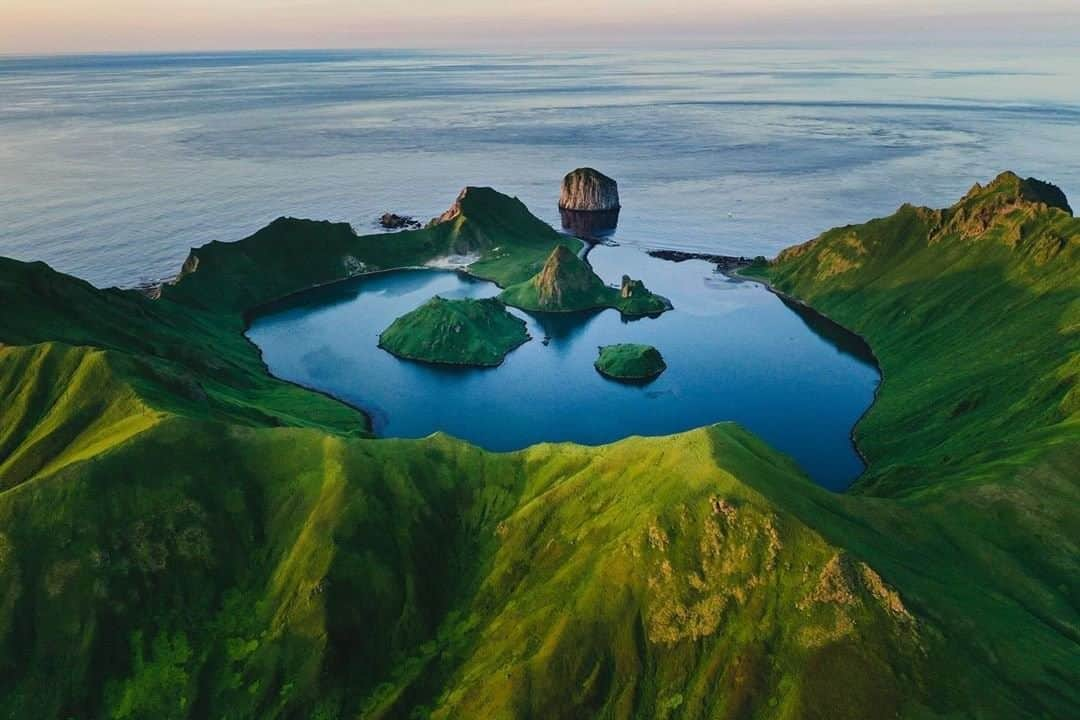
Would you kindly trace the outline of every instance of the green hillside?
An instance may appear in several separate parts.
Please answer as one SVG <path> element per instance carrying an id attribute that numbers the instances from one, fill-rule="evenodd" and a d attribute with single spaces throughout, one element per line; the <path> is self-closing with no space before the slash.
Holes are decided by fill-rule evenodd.
<path id="1" fill-rule="evenodd" d="M 420 230 L 357 236 L 349 224 L 280 218 L 248 238 L 235 242 L 213 242 L 191 251 L 176 282 L 163 288 L 163 296 L 193 306 L 239 313 L 304 289 L 375 271 L 417 266 L 447 255 L 476 256 L 477 260 L 469 266 L 469 273 L 504 286 L 523 281 L 538 271 L 553 248 L 564 243 L 576 251 L 582 241 L 561 234 L 530 213 L 520 201 L 487 188 L 464 188 L 450 209 Z"/>
<path id="2" fill-rule="evenodd" d="M 492 367 L 501 364 L 508 353 L 528 340 L 525 322 L 507 312 L 504 305 L 496 298 L 449 300 L 436 296 L 420 307 L 398 318 L 380 335 L 379 346 L 399 357 L 433 363 Z"/>
<path id="3" fill-rule="evenodd" d="M 407 441 L 357 437 L 367 425 L 358 410 L 270 377 L 242 333 L 243 315 L 264 301 L 333 277 L 341 248 L 320 245 L 325 227 L 298 225 L 192 253 L 199 264 L 158 300 L 90 286 L 37 264 L 0 261 L 0 689 L 0 717 L 223 718 L 1061 718 L 1080 715 L 1078 424 L 1078 224 L 1051 188 L 1005 175 L 946 211 L 904 207 L 893 217 L 828 232 L 753 272 L 866 336 L 885 372 L 879 398 L 856 432 L 870 467 L 855 492 L 837 496 L 812 484 L 792 463 L 734 424 L 723 424 L 665 438 L 631 438 L 608 446 L 542 445 L 513 453 L 488 453 L 443 435 Z M 471 244 L 502 222 L 466 198 L 459 215 L 436 225 Z M 504 277 L 535 275 L 512 267 L 502 236 L 487 235 Z M 553 247 L 537 236 L 519 255 L 541 264 Z M 290 275 L 284 246 L 305 247 L 311 256 Z M 416 242 L 403 234 L 378 236 L 381 244 Z M 249 276 L 257 261 L 266 263 L 265 277 Z"/>
<path id="4" fill-rule="evenodd" d="M 642 380 L 654 378 L 663 372 L 667 366 L 660 352 L 653 346 L 640 344 L 624 343 L 600 347 L 598 359 L 594 363 L 597 371 L 607 377 L 623 380 Z"/>
<path id="5" fill-rule="evenodd" d="M 601 308 L 614 308 L 628 316 L 657 315 L 672 308 L 668 300 L 647 290 L 641 281 L 624 276 L 620 290 L 607 286 L 586 262 L 565 245 L 558 245 L 551 253 L 538 273 L 528 280 L 509 286 L 499 297 L 507 304 L 527 311 L 556 312 L 577 312 Z"/>

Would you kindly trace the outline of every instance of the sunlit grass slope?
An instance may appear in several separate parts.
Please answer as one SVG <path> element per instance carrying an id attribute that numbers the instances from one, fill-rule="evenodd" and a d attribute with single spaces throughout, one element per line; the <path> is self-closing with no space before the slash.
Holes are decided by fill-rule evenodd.
<path id="1" fill-rule="evenodd" d="M 0 717 L 237 718 L 1054 718 L 1080 715 L 1077 514 L 1077 226 L 1053 188 L 1005 175 L 946 212 L 904 208 L 891 218 L 829 232 L 758 272 L 867 336 L 886 371 L 878 402 L 858 430 L 871 465 L 856 494 L 834 495 L 812 484 L 792 462 L 729 423 L 664 438 L 634 438 L 595 448 L 560 443 L 497 455 L 439 435 L 417 441 L 357 438 L 361 414 L 328 398 L 270 378 L 240 330 L 254 305 L 340 274 L 341 248 L 329 244 L 289 275 L 290 253 L 304 244 L 304 226 L 231 245 L 213 246 L 162 300 L 98 289 L 35 264 L 0 261 L 0 614 Z M 513 264 L 494 204 L 471 206 L 467 192 L 436 231 L 459 239 L 431 250 L 474 254 L 482 236 L 499 277 L 525 279 L 537 271 Z M 542 263 L 552 248 L 540 234 L 522 240 L 524 263 Z M 378 237 L 382 243 L 416 243 L 405 233 Z"/>
<path id="2" fill-rule="evenodd" d="M 99 454 L 0 495 L 0 622 L 6 666 L 0 682 L 0 707 L 11 716 L 218 717 L 509 717 L 607 717 L 742 716 L 767 707 L 771 716 L 855 718 L 870 704 L 890 712 L 920 707 L 933 688 L 924 668 L 936 636 L 875 570 L 770 503 L 740 479 L 750 473 L 800 487 L 809 485 L 796 469 L 739 428 L 728 425 L 665 439 L 634 439 L 601 448 L 544 445 L 511 455 L 491 455 L 441 436 L 421 441 L 348 440 L 311 430 L 241 428 L 173 417 Z"/>
<path id="3" fill-rule="evenodd" d="M 829 231 L 813 241 L 783 252 L 771 266 L 751 271 L 866 337 L 880 362 L 884 379 L 876 402 L 855 430 L 870 467 L 853 492 L 866 497 L 867 508 L 903 507 L 913 520 L 874 521 L 901 547 L 931 551 L 926 569 L 915 570 L 905 589 L 927 593 L 923 600 L 944 615 L 955 639 L 970 643 L 1004 684 L 1026 685 L 1040 698 L 1064 701 L 1051 716 L 1076 714 L 1080 669 L 1080 470 L 1080 221 L 1072 217 L 1064 195 L 1051 185 L 1005 173 L 985 187 L 977 185 L 953 207 L 939 211 L 905 205 L 892 217 Z"/>
<path id="4" fill-rule="evenodd" d="M 367 432 L 368 420 L 363 414 L 336 401 L 268 376 L 257 349 L 242 336 L 243 320 L 239 315 L 206 312 L 166 300 L 153 301 L 136 292 L 112 289 L 100 290 L 85 282 L 56 272 L 43 263 L 24 263 L 0 257 L 0 346 L 10 346 L 57 342 L 72 346 L 84 345 L 112 351 L 115 361 L 109 366 L 144 395 L 156 409 L 181 411 L 189 415 L 257 425 L 310 425 L 348 434 Z M 9 388 L 36 381 L 31 377 L 14 377 L 23 373 L 8 359 L 9 376 L 0 378 Z M 1 407 L 4 415 L 19 405 L 6 402 Z M 43 353 L 42 357 L 59 357 L 63 352 Z M 14 351 L 0 347 L 1 358 Z"/>
<path id="5" fill-rule="evenodd" d="M 939 211 L 905 205 L 895 215 L 861 225 L 834 229 L 807 244 L 786 250 L 764 274 L 775 287 L 802 300 L 867 338 L 879 360 L 885 378 L 878 400 L 855 434 L 872 467 L 861 482 L 862 489 L 889 496 L 933 490 L 941 480 L 981 465 L 990 478 L 1030 464 L 1031 458 L 1022 448 L 1051 447 L 1057 441 L 1076 440 L 1076 424 L 1080 413 L 1080 221 L 1072 217 L 1063 196 L 1051 194 L 1062 207 L 1041 202 L 1044 184 L 1005 173 L 985 187 L 977 186 L 954 207 Z"/>

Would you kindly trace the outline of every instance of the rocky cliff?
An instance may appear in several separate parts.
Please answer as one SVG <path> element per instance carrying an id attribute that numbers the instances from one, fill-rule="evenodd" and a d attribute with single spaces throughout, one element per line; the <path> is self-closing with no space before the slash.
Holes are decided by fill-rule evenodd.
<path id="1" fill-rule="evenodd" d="M 592 298 L 606 289 L 603 281 L 578 257 L 564 245 L 560 245 L 552 252 L 541 271 L 534 277 L 533 281 L 540 307 L 547 309 L 562 309 L 569 305 L 576 305 L 578 297 Z"/>
<path id="2" fill-rule="evenodd" d="M 563 180 L 559 204 L 560 209 L 576 211 L 611 211 L 620 209 L 617 181 L 591 168 L 579 168 L 567 174 Z"/>
<path id="3" fill-rule="evenodd" d="M 529 280 L 509 287 L 499 296 L 506 304 L 530 311 L 557 312 L 573 312 L 608 307 L 615 308 L 627 316 L 657 315 L 673 307 L 668 300 L 649 291 L 641 281 L 624 276 L 620 289 L 608 287 L 586 262 L 567 247 L 560 245 L 552 252 L 539 272 Z"/>

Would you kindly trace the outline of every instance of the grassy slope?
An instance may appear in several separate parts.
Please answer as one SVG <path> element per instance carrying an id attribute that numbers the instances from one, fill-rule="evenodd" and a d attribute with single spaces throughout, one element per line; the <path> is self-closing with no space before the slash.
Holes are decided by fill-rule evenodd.
<path id="1" fill-rule="evenodd" d="M 538 312 L 577 312 L 601 308 L 616 308 L 626 316 L 656 315 L 672 308 L 667 299 L 649 292 L 642 284 L 634 296 L 623 298 L 618 289 L 607 286 L 586 262 L 565 246 L 555 248 L 547 258 L 543 266 L 533 277 L 506 288 L 500 297 L 506 304 L 528 311 Z"/>
<path id="2" fill-rule="evenodd" d="M 761 274 L 780 290 L 800 298 L 867 338 L 880 361 L 884 378 L 877 402 L 856 429 L 856 437 L 870 464 L 852 499 L 878 511 L 860 520 L 919 553 L 935 571 L 932 575 L 917 563 L 893 578 L 940 612 L 959 640 L 969 643 L 988 668 L 1000 669 L 999 683 L 1026 684 L 1043 699 L 1063 701 L 1056 713 L 1075 712 L 1080 681 L 1080 620 L 1076 599 L 1080 594 L 1080 475 L 1080 395 L 1076 381 L 1080 360 L 1080 223 L 1061 208 L 1039 203 L 1038 186 L 1006 173 L 985 188 L 978 186 L 954 207 L 941 211 L 905 206 L 889 218 L 829 231 L 810 243 L 786 251 Z M 849 526 L 830 536 L 844 544 L 860 543 Z M 889 550 L 883 547 L 866 553 L 884 564 Z M 899 511 L 916 520 L 889 517 Z"/>
<path id="3" fill-rule="evenodd" d="M 804 485 L 797 471 L 739 428 L 723 426 L 666 439 L 634 439 L 601 448 L 544 445 L 516 454 L 490 455 L 442 436 L 422 441 L 349 440 L 306 429 L 248 429 L 173 417 L 101 454 L 0 495 L 0 574 L 7 579 L 0 594 L 0 624 L 5 672 L 0 680 L 0 709 L 9 716 L 242 717 L 293 716 L 400 717 L 423 705 L 438 717 L 575 716 L 646 717 L 714 715 L 737 717 L 772 700 L 774 717 L 856 717 L 870 703 L 914 708 L 923 695 L 922 652 L 936 642 L 876 574 L 773 506 L 739 480 L 748 473 Z M 850 677 L 842 694 L 831 685 L 837 672 Z"/>
<path id="4" fill-rule="evenodd" d="M 660 374 L 666 369 L 666 365 L 659 351 L 653 346 L 628 343 L 601 347 L 595 365 L 598 371 L 605 375 L 617 378 L 635 379 L 650 378 Z"/>
<path id="5" fill-rule="evenodd" d="M 557 244 L 569 244 L 576 252 L 582 241 L 562 235 L 528 212 L 521 202 L 490 189 L 469 187 L 465 189 L 442 219 L 416 231 L 357 236 L 348 224 L 281 218 L 248 238 L 234 243 L 214 242 L 192 251 L 177 282 L 162 289 L 164 297 L 197 307 L 234 312 L 244 312 L 303 289 L 378 270 L 417 266 L 446 255 L 479 255 L 479 259 L 469 267 L 469 273 L 504 286 L 524 280 L 539 270 L 548 254 Z"/>
<path id="6" fill-rule="evenodd" d="M 951 474 L 932 466 L 931 443 L 966 431 L 962 418 L 940 435 L 913 433 L 923 452 L 889 440 L 888 415 L 908 423 L 900 398 L 935 409 L 940 395 L 901 386 L 894 357 L 906 344 L 875 341 L 873 317 L 900 318 L 927 305 L 990 336 L 1044 343 L 1032 370 L 1075 363 L 1075 299 L 1053 325 L 1042 301 L 1009 304 L 1016 312 L 1002 317 L 990 299 L 954 316 L 959 293 L 950 283 L 932 286 L 950 302 L 925 294 L 865 305 L 842 282 L 872 284 L 888 267 L 821 275 L 796 252 L 767 272 L 868 335 L 887 371 L 881 398 L 860 432 L 880 421 L 880 445 L 866 437 L 872 472 L 858 495 L 837 496 L 815 487 L 789 462 L 737 427 L 722 425 L 669 438 L 633 439 L 597 448 L 546 444 L 513 454 L 489 454 L 440 435 L 417 441 L 352 439 L 315 415 L 343 406 L 283 384 L 273 423 L 236 410 L 261 405 L 269 378 L 227 340 L 239 336 L 240 318 L 90 288 L 63 276 L 5 275 L 4 297 L 24 297 L 24 312 L 41 312 L 42 323 L 26 323 L 18 313 L 0 314 L 0 341 L 21 347 L 0 347 L 0 446 L 33 472 L 0 493 L 0 717 L 498 717 L 1069 717 L 1080 707 L 1076 627 L 1076 444 L 1074 390 L 1039 395 L 1031 384 L 1012 383 L 1017 408 L 1004 428 L 989 416 Z M 1037 274 L 1006 263 L 1004 276 L 1067 292 L 1065 276 L 1044 269 L 1075 246 L 1074 220 L 1036 211 L 1066 241 L 1014 253 L 1047 259 Z M 230 405 L 204 407 L 180 372 L 199 382 L 235 373 Z M 903 216 L 881 240 L 909 245 L 895 259 L 926 253 Z M 202 341 L 221 345 L 225 368 L 199 375 Z M 908 339 L 929 356 L 952 346 L 916 343 L 930 322 L 905 326 Z M 918 463 L 928 479 L 910 484 L 896 468 Z M 970 376 L 954 369 L 953 384 L 970 388 Z M 832 238 L 800 254 L 808 257 L 838 242 Z M 879 280 L 886 289 L 907 287 L 896 277 Z M 1005 283 L 985 290 L 1010 298 Z M 40 437 L 62 440 L 40 452 Z M 74 292 L 79 302 L 49 304 Z"/>
<path id="7" fill-rule="evenodd" d="M 151 399 L 158 409 L 254 425 L 309 425 L 344 433 L 365 433 L 369 423 L 364 415 L 336 401 L 267 376 L 257 349 L 242 336 L 243 322 L 239 316 L 201 311 L 167 300 L 152 301 L 133 291 L 99 290 L 84 282 L 56 272 L 42 263 L 24 263 L 0 257 L 0 344 L 24 346 L 57 342 L 72 346 L 92 346 L 113 351 L 120 370 Z M 38 381 L 18 376 L 23 372 L 9 360 L 0 371 L 0 382 L 10 386 Z M 4 414 L 21 413 L 19 401 L 6 406 Z"/>
<path id="8" fill-rule="evenodd" d="M 435 296 L 422 306 L 396 319 L 380 336 L 378 345 L 397 356 L 434 363 L 461 365 L 498 366 L 508 353 L 530 339 L 524 322 L 508 313 L 500 301 L 493 298 L 479 300 L 471 299 L 449 300 Z"/>

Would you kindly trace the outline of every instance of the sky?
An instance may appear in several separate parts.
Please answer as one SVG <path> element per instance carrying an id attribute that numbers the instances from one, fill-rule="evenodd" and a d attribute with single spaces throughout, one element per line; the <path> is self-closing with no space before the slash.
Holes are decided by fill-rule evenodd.
<path id="1" fill-rule="evenodd" d="M 1080 36 L 1080 0 L 1042 0 L 1034 4 L 1011 0 L 685 0 L 0 0 L 0 54 L 40 54 L 57 52 L 227 50 L 286 48 L 352 48 L 381 47 L 465 49 L 712 46 L 740 44 L 871 46 L 882 43 L 911 46 L 922 43 L 1042 45 L 1073 45 Z"/>

